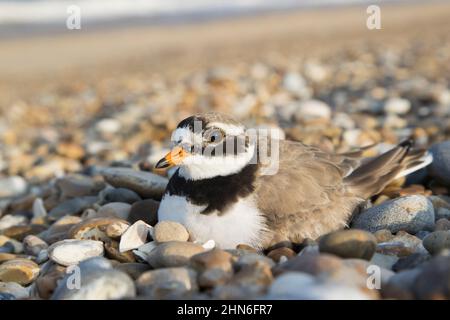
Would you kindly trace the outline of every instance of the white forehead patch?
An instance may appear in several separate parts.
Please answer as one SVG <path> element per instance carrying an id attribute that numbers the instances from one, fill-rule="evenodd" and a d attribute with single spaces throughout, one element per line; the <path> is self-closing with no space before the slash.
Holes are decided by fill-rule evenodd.
<path id="1" fill-rule="evenodd" d="M 177 144 L 182 143 L 196 144 L 200 144 L 202 141 L 202 136 L 201 132 L 194 133 L 187 127 L 181 127 L 183 128 L 178 128 L 173 132 L 171 137 L 171 141 Z"/>

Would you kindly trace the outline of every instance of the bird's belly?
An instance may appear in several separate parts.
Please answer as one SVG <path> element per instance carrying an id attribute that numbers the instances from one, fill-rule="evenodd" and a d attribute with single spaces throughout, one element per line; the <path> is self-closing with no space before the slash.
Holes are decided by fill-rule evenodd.
<path id="1" fill-rule="evenodd" d="M 265 226 L 265 220 L 254 204 L 251 196 L 240 200 L 233 205 L 225 212 L 220 215 L 215 212 L 204 214 L 199 213 L 207 206 L 198 206 L 188 201 L 185 197 L 165 194 L 161 202 L 158 212 L 158 221 L 169 220 L 176 221 L 184 225 L 190 233 L 194 241 L 205 242 L 211 239 L 215 241 L 217 246 L 223 249 L 234 249 L 239 244 L 247 244 L 256 247 L 260 247 L 262 243 Z"/>

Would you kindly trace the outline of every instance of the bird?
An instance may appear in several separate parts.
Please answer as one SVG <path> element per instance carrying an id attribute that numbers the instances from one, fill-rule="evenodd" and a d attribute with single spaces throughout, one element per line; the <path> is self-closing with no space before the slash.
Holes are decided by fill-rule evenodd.
<path id="1" fill-rule="evenodd" d="M 348 227 L 356 211 L 371 197 L 379 193 L 392 181 L 424 167 L 433 161 L 427 150 L 413 148 L 413 140 L 406 140 L 379 156 L 368 158 L 362 156 L 364 150 L 372 146 L 365 147 L 346 153 L 329 153 L 317 147 L 283 139 L 251 138 L 245 126 L 228 115 L 214 112 L 193 115 L 181 121 L 171 135 L 172 150 L 156 163 L 155 168 L 159 169 L 175 167 L 161 200 L 158 211 L 158 221 L 170 220 L 184 225 L 189 232 L 192 240 L 201 243 L 211 240 L 221 249 L 234 249 L 241 244 L 263 250 L 282 242 L 300 243 L 305 239 L 316 239 L 325 234 Z M 261 150 L 272 156 L 265 163 L 257 158 Z M 275 168 L 272 173 L 268 168 Z M 271 145 L 267 140 L 273 140 Z"/>

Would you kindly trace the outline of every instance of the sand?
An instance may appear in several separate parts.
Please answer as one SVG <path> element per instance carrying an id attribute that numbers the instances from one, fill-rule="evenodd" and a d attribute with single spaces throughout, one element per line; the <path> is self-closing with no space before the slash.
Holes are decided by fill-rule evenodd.
<path id="1" fill-rule="evenodd" d="M 450 32 L 450 3 L 435 2 L 403 5 L 385 5 L 381 6 L 382 30 L 367 30 L 366 25 L 366 7 L 354 7 L 308 10 L 248 17 L 232 18 L 219 21 L 186 25 L 160 26 L 139 26 L 107 30 L 66 30 L 56 35 L 4 40 L 0 41 L 0 103 L 6 103 L 18 97 L 24 98 L 46 88 L 77 80 L 86 81 L 128 72 L 160 72 L 165 74 L 185 72 L 198 68 L 235 62 L 241 63 L 263 59 L 269 55 L 314 57 L 316 55 L 333 54 L 334 50 L 349 47 L 354 43 L 366 42 L 376 45 L 385 45 L 391 42 L 412 41 L 425 37 L 437 36 Z"/>

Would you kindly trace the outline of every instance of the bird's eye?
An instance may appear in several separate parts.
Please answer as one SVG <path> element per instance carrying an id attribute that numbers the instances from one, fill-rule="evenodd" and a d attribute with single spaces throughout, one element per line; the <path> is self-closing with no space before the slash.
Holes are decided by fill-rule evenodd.
<path id="1" fill-rule="evenodd" d="M 206 137 L 208 142 L 212 143 L 216 143 L 222 140 L 223 138 L 223 133 L 219 130 L 213 130 Z"/>

